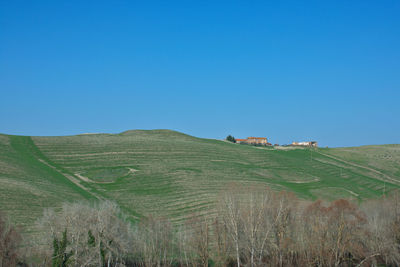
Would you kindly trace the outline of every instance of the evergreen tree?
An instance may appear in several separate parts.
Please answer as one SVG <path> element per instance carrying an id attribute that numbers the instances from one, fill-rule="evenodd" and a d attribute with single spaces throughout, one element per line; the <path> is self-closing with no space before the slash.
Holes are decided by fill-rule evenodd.
<path id="1" fill-rule="evenodd" d="M 90 229 L 88 232 L 88 245 L 91 247 L 95 247 L 96 243 L 95 245 L 95 238 Z"/>
<path id="2" fill-rule="evenodd" d="M 53 251 L 52 266 L 55 267 L 68 267 L 71 262 L 71 258 L 73 254 L 73 252 L 71 251 L 67 252 L 66 253 L 68 244 L 67 235 L 67 230 L 65 229 L 63 233 L 61 241 L 59 241 L 57 237 L 54 237 L 53 244 Z"/>

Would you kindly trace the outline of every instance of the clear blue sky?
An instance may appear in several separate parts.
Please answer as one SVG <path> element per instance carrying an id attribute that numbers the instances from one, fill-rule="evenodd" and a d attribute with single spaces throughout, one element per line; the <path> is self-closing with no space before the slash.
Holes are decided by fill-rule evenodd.
<path id="1" fill-rule="evenodd" d="M 223 138 L 230 133 L 239 139 L 249 136 L 267 136 L 271 142 L 283 144 L 296 140 L 317 140 L 322 146 L 350 146 L 369 144 L 400 143 L 400 1 L 159 1 L 0 1 L 0 132 L 10 134 L 35 135 L 68 135 L 89 132 L 106 132 L 115 133 L 130 129 L 175 129 L 198 137 Z"/>

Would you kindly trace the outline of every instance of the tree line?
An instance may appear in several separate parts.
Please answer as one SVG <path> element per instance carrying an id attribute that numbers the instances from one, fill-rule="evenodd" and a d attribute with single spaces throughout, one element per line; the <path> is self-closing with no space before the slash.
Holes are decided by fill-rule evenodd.
<path id="1" fill-rule="evenodd" d="M 4 215 L 0 216 L 0 267 L 7 266 L 161 266 L 314 266 L 400 266 L 400 195 L 397 191 L 376 200 L 367 200 L 359 204 L 343 199 L 327 203 L 320 200 L 312 202 L 299 199 L 292 193 L 272 191 L 268 188 L 252 187 L 233 185 L 220 195 L 212 214 L 208 216 L 198 216 L 194 214 L 185 222 L 179 225 L 173 224 L 168 219 L 149 216 L 135 223 L 131 223 L 115 203 L 107 201 L 96 203 L 65 203 L 60 210 L 49 209 L 44 211 L 42 218 L 37 223 L 37 235 L 27 240 L 22 238 Z"/>

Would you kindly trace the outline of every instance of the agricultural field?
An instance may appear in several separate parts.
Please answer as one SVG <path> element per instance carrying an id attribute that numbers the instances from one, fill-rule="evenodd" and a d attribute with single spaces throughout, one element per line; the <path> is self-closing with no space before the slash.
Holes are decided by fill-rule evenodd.
<path id="1" fill-rule="evenodd" d="M 376 198 L 389 191 L 400 187 L 400 145 L 389 145 L 346 148 L 311 148 L 281 149 L 270 147 L 258 147 L 235 144 L 218 140 L 198 138 L 170 130 L 136 130 L 115 134 L 92 134 L 57 137 L 39 137 L 0 135 L 0 207 L 8 213 L 12 219 L 27 232 L 31 231 L 32 225 L 47 207 L 60 207 L 64 202 L 91 201 L 98 199 L 107 199 L 115 201 L 133 220 L 151 215 L 168 217 L 177 224 L 191 216 L 206 215 L 214 212 L 214 204 L 220 193 L 232 183 L 269 187 L 275 190 L 285 190 L 293 192 L 301 198 L 313 200 L 319 198 L 330 200 L 337 198 L 348 198 L 358 201 L 369 198 Z"/>

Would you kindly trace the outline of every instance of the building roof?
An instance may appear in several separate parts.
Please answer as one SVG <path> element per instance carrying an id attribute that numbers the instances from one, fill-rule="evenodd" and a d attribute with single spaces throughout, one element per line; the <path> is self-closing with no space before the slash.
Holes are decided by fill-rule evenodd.
<path id="1" fill-rule="evenodd" d="M 268 139 L 265 137 L 249 137 L 246 139 Z"/>

